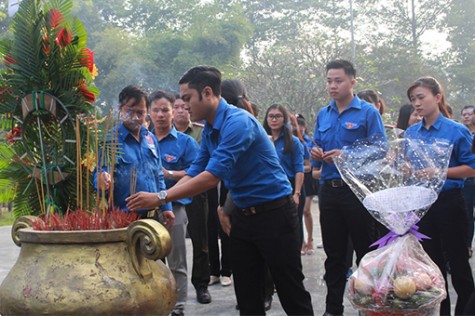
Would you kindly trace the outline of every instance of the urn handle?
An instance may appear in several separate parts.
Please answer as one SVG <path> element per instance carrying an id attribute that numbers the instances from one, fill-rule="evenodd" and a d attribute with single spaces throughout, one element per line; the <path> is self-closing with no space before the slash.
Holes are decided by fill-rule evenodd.
<path id="1" fill-rule="evenodd" d="M 129 253 L 134 269 L 141 279 L 151 274 L 149 263 L 146 259 L 153 260 L 161 259 L 168 255 L 171 249 L 172 244 L 170 235 L 167 229 L 154 219 L 142 219 L 134 222 L 128 226 L 128 230 L 127 245 Z"/>
<path id="2" fill-rule="evenodd" d="M 19 232 L 20 229 L 29 228 L 31 228 L 31 222 L 35 220 L 39 220 L 39 218 L 35 216 L 22 216 L 15 220 L 15 221 L 12 227 L 11 234 L 12 239 L 15 244 L 19 247 L 21 247 L 21 242 Z"/>

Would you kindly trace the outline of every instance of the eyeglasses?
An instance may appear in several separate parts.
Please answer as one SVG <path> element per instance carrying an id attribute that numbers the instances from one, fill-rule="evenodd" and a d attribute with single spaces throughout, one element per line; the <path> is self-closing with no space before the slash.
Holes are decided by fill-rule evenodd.
<path id="1" fill-rule="evenodd" d="M 268 115 L 267 119 L 272 121 L 273 120 L 279 120 L 283 118 L 283 115 L 279 114 L 275 114 L 277 115 Z"/>

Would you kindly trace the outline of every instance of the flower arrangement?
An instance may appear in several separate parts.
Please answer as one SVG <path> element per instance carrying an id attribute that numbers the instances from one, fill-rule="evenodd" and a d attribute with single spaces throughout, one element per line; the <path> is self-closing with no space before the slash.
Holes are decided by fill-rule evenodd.
<path id="1" fill-rule="evenodd" d="M 13 195 L 13 211 L 16 218 L 25 215 L 44 215 L 44 222 L 35 226 L 42 229 L 51 224 L 52 229 L 71 227 L 84 227 L 83 223 L 72 225 L 71 221 L 93 210 L 99 211 L 103 214 L 90 214 L 91 227 L 95 227 L 99 218 L 103 219 L 105 210 L 112 210 L 108 203 L 99 208 L 100 199 L 92 190 L 91 170 L 97 163 L 98 142 L 104 126 L 97 118 L 93 104 L 99 92 L 93 81 L 98 72 L 94 62 L 94 52 L 87 47 L 87 33 L 82 23 L 71 14 L 72 0 L 23 0 L 10 25 L 12 37 L 0 40 L 0 58 L 4 66 L 0 72 L 0 118 L 3 127 L 7 129 L 6 142 L 0 144 L 0 178 L 4 183 L 0 195 Z M 126 215 L 108 214 L 116 218 L 116 222 L 126 222 Z M 66 213 L 63 222 L 59 225 L 59 218 Z"/>
<path id="2" fill-rule="evenodd" d="M 417 222 L 423 217 L 429 208 L 436 200 L 445 180 L 452 146 L 445 141 L 439 140 L 424 141 L 407 139 L 399 139 L 388 142 L 382 140 L 373 139 L 357 141 L 353 146 L 344 147 L 339 156 L 335 158 L 335 163 L 343 178 L 373 217 L 388 228 L 390 232 L 371 246 L 380 246 L 377 250 L 370 252 L 363 257 L 358 268 L 349 278 L 348 297 L 353 306 L 359 310 L 362 315 L 410 315 L 419 316 L 436 314 L 441 302 L 446 296 L 445 282 L 441 273 L 437 266 L 424 251 L 419 241 L 429 237 L 418 232 Z"/>

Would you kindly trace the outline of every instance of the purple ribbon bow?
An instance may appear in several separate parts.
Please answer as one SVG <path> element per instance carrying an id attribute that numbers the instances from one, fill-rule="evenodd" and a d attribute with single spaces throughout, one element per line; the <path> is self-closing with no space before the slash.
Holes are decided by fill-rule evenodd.
<path id="1" fill-rule="evenodd" d="M 391 243 L 398 238 L 403 236 L 407 234 L 411 234 L 415 236 L 418 241 L 420 241 L 423 239 L 431 239 L 431 238 L 419 232 L 418 231 L 419 227 L 417 225 L 413 225 L 410 229 L 409 231 L 404 234 L 400 235 L 395 233 L 391 231 L 387 234 L 369 246 L 372 247 L 378 245 L 378 249 L 383 247 Z"/>

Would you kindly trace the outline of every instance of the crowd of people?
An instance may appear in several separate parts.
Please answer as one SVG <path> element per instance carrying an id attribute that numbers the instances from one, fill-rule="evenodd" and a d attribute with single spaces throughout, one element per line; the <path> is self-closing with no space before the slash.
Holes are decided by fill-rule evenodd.
<path id="1" fill-rule="evenodd" d="M 311 295 L 304 287 L 301 256 L 314 254 L 312 206 L 314 197 L 318 195 L 319 215 L 323 246 L 326 255 L 324 280 L 326 285 L 325 316 L 343 315 L 343 296 L 354 251 L 357 265 L 363 256 L 371 250 L 371 244 L 387 233 L 387 229 L 372 217 L 342 178 L 333 160 L 342 148 L 360 139 L 389 139 L 404 137 L 421 139 L 442 138 L 454 145 L 445 184 L 437 200 L 419 223 L 420 232 L 432 238 L 421 242 L 425 250 L 440 269 L 446 280 L 449 270 L 457 297 L 455 314 L 460 315 L 471 306 L 474 283 L 468 259 L 472 254 L 471 246 L 474 234 L 473 207 L 475 196 L 475 154 L 471 151 L 475 126 L 474 106 L 466 106 L 462 111 L 462 124 L 450 119 L 442 85 L 432 77 L 421 77 L 408 86 L 407 94 L 409 103 L 401 106 L 396 126 L 384 125 L 385 102 L 374 90 L 363 90 L 355 95 L 356 71 L 350 61 L 334 60 L 326 65 L 327 91 L 332 101 L 318 112 L 312 137 L 308 131 L 308 123 L 302 114 L 292 114 L 283 104 L 273 104 L 266 109 L 262 124 L 258 121 L 258 107 L 250 101 L 245 88 L 239 80 L 222 80 L 218 69 L 207 66 L 197 66 L 187 71 L 179 81 L 179 96 L 160 89 L 149 94 L 135 86 L 127 86 L 119 95 L 120 121 L 114 131 L 118 136 L 117 142 L 122 146 L 112 173 L 109 165 L 95 172 L 95 186 L 114 195 L 114 204 L 122 209 L 140 213 L 142 218 L 155 218 L 170 230 L 173 245 L 166 261 L 177 282 L 177 302 L 170 315 L 185 315 L 188 272 L 185 241 L 187 233 L 191 239 L 193 248 L 191 279 L 199 303 L 206 304 L 212 301 L 208 286 L 218 284 L 229 286 L 234 283 L 237 307 L 242 315 L 264 315 L 271 307 L 273 292 L 277 293 L 285 313 L 292 315 L 313 315 Z M 448 295 L 441 305 L 441 315 L 450 315 L 450 299 Z"/>

